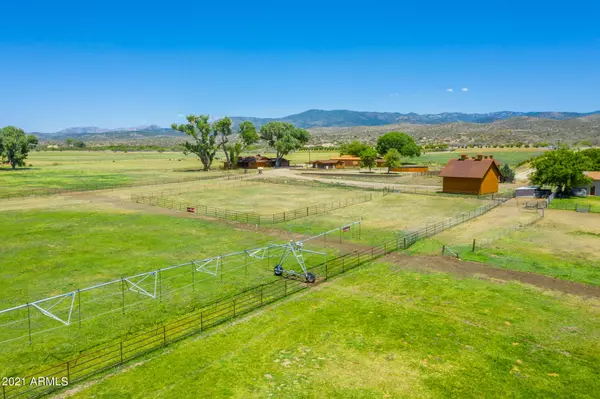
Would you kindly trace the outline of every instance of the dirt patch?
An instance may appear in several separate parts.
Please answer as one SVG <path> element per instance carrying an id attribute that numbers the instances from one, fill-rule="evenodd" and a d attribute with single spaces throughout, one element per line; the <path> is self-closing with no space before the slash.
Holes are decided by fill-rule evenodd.
<path id="1" fill-rule="evenodd" d="M 463 261 L 453 258 L 447 257 L 425 256 L 411 256 L 399 253 L 391 253 L 382 259 L 392 262 L 397 269 L 403 269 L 420 272 L 430 272 L 432 271 L 449 273 L 461 277 L 478 277 L 484 279 L 507 281 L 517 281 L 521 283 L 531 285 L 545 290 L 558 291 L 579 296 L 600 298 L 600 287 L 558 279 L 537 274 L 513 270 L 496 268 L 475 262 Z"/>

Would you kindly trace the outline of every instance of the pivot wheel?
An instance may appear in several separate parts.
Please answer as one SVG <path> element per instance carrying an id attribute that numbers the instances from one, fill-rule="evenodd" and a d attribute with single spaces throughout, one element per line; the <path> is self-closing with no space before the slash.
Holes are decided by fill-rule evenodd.
<path id="1" fill-rule="evenodd" d="M 274 275 L 276 276 L 280 276 L 282 275 L 284 271 L 283 267 L 279 264 L 274 267 Z"/>
<path id="2" fill-rule="evenodd" d="M 316 281 L 316 277 L 312 272 L 311 274 L 310 272 L 306 274 L 306 281 L 309 283 L 314 283 Z"/>

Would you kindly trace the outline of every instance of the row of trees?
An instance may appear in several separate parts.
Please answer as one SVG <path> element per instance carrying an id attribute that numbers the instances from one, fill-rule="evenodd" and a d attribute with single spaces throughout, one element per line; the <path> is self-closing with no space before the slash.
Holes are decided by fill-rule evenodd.
<path id="1" fill-rule="evenodd" d="M 284 156 L 308 143 L 310 139 L 310 135 L 306 130 L 297 128 L 291 124 L 283 122 L 270 122 L 264 125 L 257 131 L 255 126 L 249 121 L 242 122 L 238 127 L 237 134 L 234 138 L 232 120 L 227 117 L 217 120 L 211 123 L 208 115 L 188 115 L 186 124 L 172 124 L 171 128 L 186 134 L 193 140 L 184 142 L 185 153 L 194 153 L 199 157 L 205 170 L 209 170 L 218 150 L 222 149 L 229 169 L 237 164 L 240 154 L 250 146 L 262 139 L 276 151 L 276 166 L 279 167 L 281 160 Z"/>
<path id="2" fill-rule="evenodd" d="M 370 172 L 372 167 L 376 166 L 379 156 L 383 157 L 388 168 L 388 174 L 392 168 L 400 166 L 402 157 L 417 157 L 421 155 L 421 149 L 415 142 L 413 138 L 402 132 L 388 132 L 378 138 L 377 144 L 374 148 L 363 142 L 357 141 L 341 145 L 340 150 L 341 155 L 353 155 L 361 158 L 361 166 L 368 167 Z"/>
<path id="3" fill-rule="evenodd" d="M 34 148 L 38 145 L 38 139 L 34 134 L 26 135 L 23 130 L 13 126 L 8 126 L 0 129 L 0 156 L 3 163 L 9 163 L 14 170 L 17 166 L 25 166 L 25 160 L 30 150 Z"/>
<path id="4" fill-rule="evenodd" d="M 531 177 L 532 184 L 545 185 L 558 188 L 562 193 L 569 193 L 572 188 L 587 185 L 591 183 L 591 179 L 582 173 L 585 171 L 600 171 L 600 149 L 596 148 L 588 149 L 581 151 L 574 151 L 564 148 L 552 151 L 549 151 L 538 157 L 532 160 L 531 164 L 535 171 Z"/>

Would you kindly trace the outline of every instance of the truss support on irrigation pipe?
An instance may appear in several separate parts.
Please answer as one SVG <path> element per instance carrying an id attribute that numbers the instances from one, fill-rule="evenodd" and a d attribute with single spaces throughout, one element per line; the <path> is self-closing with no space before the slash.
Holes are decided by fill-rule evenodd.
<path id="1" fill-rule="evenodd" d="M 26 311 L 27 315 L 17 316 L 17 321 L 27 328 L 18 338 L 27 338 L 31 344 L 33 335 L 46 330 L 34 331 L 37 317 L 47 317 L 65 326 L 71 325 L 73 321 L 73 311 L 77 310 L 76 322 L 81 329 L 84 321 L 97 315 L 86 311 L 87 300 L 81 296 L 88 291 L 92 292 L 105 286 L 110 291 L 106 291 L 110 297 L 115 296 L 110 312 L 119 310 L 118 302 L 120 297 L 122 315 L 126 315 L 126 309 L 129 305 L 128 292 L 137 294 L 138 299 L 132 304 L 141 302 L 140 298 L 161 300 L 172 292 L 162 285 L 166 271 L 184 267 L 187 275 L 190 266 L 192 275 L 192 291 L 196 291 L 195 286 L 199 282 L 196 274 L 200 272 L 212 277 L 223 279 L 225 258 L 237 259 L 234 268 L 227 267 L 228 273 L 248 274 L 250 265 L 264 259 L 271 268 L 270 258 L 277 258 L 275 268 L 281 269 L 278 275 L 304 278 L 306 282 L 315 282 L 316 276 L 308 270 L 304 257 L 305 253 L 324 256 L 327 262 L 327 252 L 307 250 L 305 243 L 322 237 L 327 244 L 327 235 L 339 232 L 339 241 L 343 241 L 343 234 L 358 224 L 359 238 L 361 222 L 357 221 L 298 241 L 292 240 L 286 243 L 269 244 L 259 248 L 255 248 L 167 267 L 131 276 L 124 276 L 118 279 L 75 290 L 70 292 L 26 303 L 12 308 L 0 310 L 0 316 Z M 293 260 L 301 270 L 284 269 L 284 262 Z M 0 324 L 0 331 L 11 331 Z M 265 300 L 264 294 L 261 289 L 261 302 Z M 34 307 L 41 315 L 31 312 Z M 244 256 L 243 262 L 237 257 Z M 190 286 L 187 282 L 184 288 Z M 254 257 L 255 262 L 249 260 Z M 171 278 L 167 277 L 165 282 Z"/>

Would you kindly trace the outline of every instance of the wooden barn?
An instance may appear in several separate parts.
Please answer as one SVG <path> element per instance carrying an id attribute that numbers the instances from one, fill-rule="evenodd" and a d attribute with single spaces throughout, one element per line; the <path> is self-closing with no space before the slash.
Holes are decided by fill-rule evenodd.
<path id="1" fill-rule="evenodd" d="M 443 179 L 443 192 L 448 193 L 473 194 L 479 195 L 495 193 L 499 190 L 499 181 L 502 176 L 498 162 L 491 156 L 478 155 L 470 159 L 465 155 L 461 155 L 460 159 L 451 159 L 439 174 Z"/>
<path id="2" fill-rule="evenodd" d="M 345 164 L 343 161 L 339 160 L 335 160 L 329 159 L 331 160 L 318 160 L 313 162 L 312 165 L 313 168 L 322 169 L 341 169 L 345 168 Z"/>
<path id="3" fill-rule="evenodd" d="M 256 156 L 252 156 L 244 157 L 239 158 L 237 165 L 238 168 L 249 169 L 256 169 L 259 167 L 276 167 L 276 158 L 271 158 L 267 157 L 257 154 Z M 280 167 L 289 167 L 289 161 L 283 157 L 280 161 Z"/>

